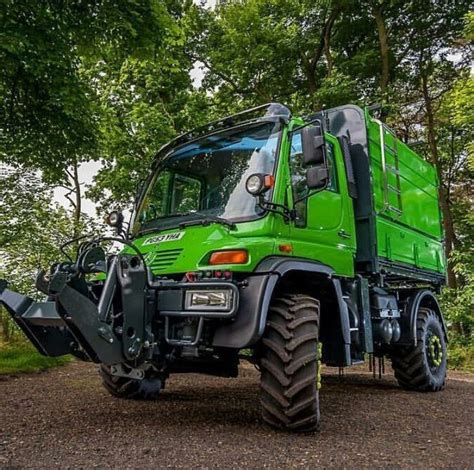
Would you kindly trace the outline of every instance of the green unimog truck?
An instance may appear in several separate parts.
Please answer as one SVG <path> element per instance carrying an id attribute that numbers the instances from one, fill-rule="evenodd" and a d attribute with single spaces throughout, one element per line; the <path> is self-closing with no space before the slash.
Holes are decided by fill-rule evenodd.
<path id="1" fill-rule="evenodd" d="M 137 198 L 129 226 L 125 229 L 121 212 L 111 212 L 108 222 L 117 230 L 117 237 L 81 239 L 76 258 L 54 264 L 48 272 L 39 272 L 36 284 L 47 300 L 40 303 L 9 290 L 5 281 L 0 282 L 0 300 L 40 353 L 50 356 L 69 354 L 98 363 L 105 388 L 118 398 L 156 398 L 171 373 L 195 372 L 235 378 L 243 353 L 261 369 L 261 407 L 264 421 L 273 426 L 296 431 L 311 431 L 319 428 L 320 363 L 343 368 L 360 363 L 369 357 L 389 357 L 400 386 L 417 391 L 439 391 L 445 386 L 447 329 L 435 295 L 446 279 L 443 240 L 437 191 L 438 183 L 435 169 L 400 141 L 386 125 L 355 105 L 341 106 L 301 118 L 292 116 L 286 107 L 273 103 L 233 115 L 186 133 L 161 148 Z M 125 246 L 119 255 L 106 255 L 102 245 L 112 240 Z"/>

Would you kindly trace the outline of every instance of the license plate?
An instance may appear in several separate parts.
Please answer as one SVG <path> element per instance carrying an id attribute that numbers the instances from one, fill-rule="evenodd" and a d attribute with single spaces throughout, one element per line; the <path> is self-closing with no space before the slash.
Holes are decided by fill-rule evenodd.
<path id="1" fill-rule="evenodd" d="M 176 232 L 174 233 L 164 234 L 151 237 L 144 242 L 143 245 L 157 244 L 160 243 L 179 240 L 183 237 L 184 233 L 185 232 Z"/>

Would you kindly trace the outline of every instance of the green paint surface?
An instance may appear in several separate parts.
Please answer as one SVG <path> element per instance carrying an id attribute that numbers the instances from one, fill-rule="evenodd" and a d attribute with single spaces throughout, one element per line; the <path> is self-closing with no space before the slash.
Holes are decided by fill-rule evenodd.
<path id="1" fill-rule="evenodd" d="M 336 138 L 327 132 L 325 141 L 333 147 L 333 167 L 337 190 L 325 190 L 310 197 L 307 202 L 305 225 L 301 226 L 294 222 L 285 223 L 281 216 L 269 213 L 256 220 L 236 223 L 236 230 L 216 223 L 159 231 L 160 235 L 180 233 L 179 239 L 155 243 L 149 241 L 157 234 L 153 233 L 133 240 L 145 256 L 148 264 L 156 275 L 162 275 L 209 269 L 208 259 L 211 253 L 216 250 L 245 249 L 250 253 L 247 264 L 220 266 L 216 269 L 250 272 L 266 257 L 273 255 L 303 258 L 331 266 L 339 276 L 354 277 L 354 262 L 357 246 L 353 202 L 349 196 L 342 152 Z M 400 177 L 398 181 L 395 173 L 388 171 L 385 181 L 382 168 L 379 125 L 366 114 L 376 232 L 377 253 L 379 257 L 439 272 L 444 272 L 444 262 L 441 224 L 437 192 L 437 180 L 434 168 L 388 132 L 384 130 L 386 166 L 398 169 Z M 293 207 L 294 199 L 289 161 L 291 144 L 291 129 L 302 123 L 301 119 L 292 119 L 283 130 L 275 173 L 275 185 L 272 195 L 272 202 Z M 385 183 L 401 190 L 400 198 L 393 192 L 384 193 Z M 282 252 L 278 247 L 283 244 L 291 244 L 292 252 Z M 393 211 L 392 207 L 398 208 L 400 212 Z M 394 151 L 398 156 L 398 162 L 394 156 Z"/>
<path id="2" fill-rule="evenodd" d="M 366 114 L 366 119 L 369 142 L 370 166 L 373 185 L 373 199 L 376 216 L 377 252 L 378 256 L 393 261 L 405 263 L 424 269 L 440 272 L 444 272 L 445 267 L 442 226 L 438 198 L 438 184 L 436 172 L 433 166 L 424 160 L 390 132 L 384 129 L 386 177 L 384 181 L 380 140 L 380 126 Z M 400 198 L 393 189 L 400 189 Z M 396 170 L 400 173 L 397 181 Z M 386 185 L 390 187 L 389 191 L 385 190 Z"/>

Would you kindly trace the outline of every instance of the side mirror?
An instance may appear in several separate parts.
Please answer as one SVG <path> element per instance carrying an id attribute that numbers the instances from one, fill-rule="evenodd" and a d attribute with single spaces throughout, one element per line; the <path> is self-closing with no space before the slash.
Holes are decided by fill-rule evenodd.
<path id="1" fill-rule="evenodd" d="M 307 169 L 306 173 L 306 177 L 307 187 L 312 190 L 319 190 L 324 188 L 328 184 L 329 176 L 328 168 L 324 165 L 317 165 L 319 166 L 314 166 Z"/>
<path id="2" fill-rule="evenodd" d="M 303 128 L 301 132 L 301 139 L 304 162 L 305 166 L 314 165 L 319 165 L 325 163 L 325 144 L 323 131 L 321 125 L 312 125 Z"/>
<path id="3" fill-rule="evenodd" d="M 111 211 L 105 219 L 105 222 L 110 226 L 116 229 L 116 233 L 119 235 L 122 234 L 124 217 L 121 211 Z"/>

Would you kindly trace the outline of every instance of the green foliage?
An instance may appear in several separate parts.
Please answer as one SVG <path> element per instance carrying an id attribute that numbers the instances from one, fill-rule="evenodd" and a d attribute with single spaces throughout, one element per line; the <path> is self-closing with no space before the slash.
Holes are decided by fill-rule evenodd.
<path id="1" fill-rule="evenodd" d="M 98 0 L 90 2 L 49 2 L 1 0 L 0 29 L 0 124 L 1 132 L 0 159 L 14 165 L 24 164 L 41 169 L 56 181 L 60 179 L 69 162 L 95 158 L 97 152 L 100 110 L 94 82 L 90 80 L 89 67 L 97 63 L 119 63 L 130 57 L 151 58 L 158 54 L 169 34 L 177 31 L 174 18 L 164 1 L 156 0 L 126 0 L 119 3 L 108 0 Z"/>
<path id="2" fill-rule="evenodd" d="M 193 22 L 191 38 L 189 45 L 191 55 L 205 65 L 208 70 L 203 84 L 206 89 L 213 91 L 214 98 L 227 103 L 226 111 L 272 101 L 281 101 L 289 105 L 296 111 L 302 110 L 309 111 L 333 102 L 325 103 L 332 82 L 326 78 L 333 66 L 333 58 L 328 55 L 324 58 L 324 46 L 321 37 L 325 30 L 330 30 L 334 21 L 350 3 L 334 1 L 245 0 L 241 2 L 233 2 L 213 12 L 197 8 L 190 15 Z M 352 82 L 345 73 L 339 72 L 337 82 L 338 86 L 344 86 L 344 98 L 356 99 Z M 319 97 L 317 91 L 321 88 L 325 89 Z"/>
<path id="3" fill-rule="evenodd" d="M 34 172 L 18 170 L 0 179 L 0 279 L 7 279 L 13 288 L 38 300 L 40 295 L 34 286 L 34 280 L 39 269 L 48 269 L 52 263 L 65 259 L 65 255 L 60 250 L 61 245 L 70 240 L 74 231 L 74 223 L 69 213 L 62 207 L 52 201 L 53 195 L 52 191 Z M 12 340 L 21 336 L 19 330 L 13 326 L 6 311 L 0 307 L 0 324 L 4 339 Z M 87 230 L 91 232 L 96 229 L 95 224 L 86 219 L 82 222 L 87 225 Z M 86 226 L 81 228 L 84 234 Z"/>
<path id="4" fill-rule="evenodd" d="M 461 345 L 457 343 L 452 343 L 448 345 L 448 364 L 450 369 L 463 370 L 463 371 L 474 372 L 474 346 L 472 343 L 465 346 Z"/>
<path id="5" fill-rule="evenodd" d="M 456 247 L 451 257 L 460 286 L 456 289 L 445 289 L 441 298 L 444 310 L 451 334 L 450 359 L 453 366 L 474 370 L 474 247 L 472 241 L 474 237 L 474 143 L 474 114 L 472 108 L 474 96 L 474 77 L 470 71 L 466 71 L 453 84 L 445 96 L 441 107 L 442 125 L 440 135 L 440 141 L 443 157 L 447 164 L 450 187 L 450 201 L 455 218 L 456 236 Z M 470 13 L 466 18 L 465 35 L 467 41 L 473 41 L 474 14 Z"/>
<path id="6" fill-rule="evenodd" d="M 460 345 L 466 346 L 474 343 L 474 271 L 473 267 L 474 255 L 474 251 L 472 248 L 466 253 L 454 253 L 457 274 L 463 281 L 463 287 L 456 289 L 444 289 L 441 299 L 443 310 L 449 327 L 452 334 L 451 340 Z"/>
<path id="7" fill-rule="evenodd" d="M 9 176 L 1 180 L 0 191 L 0 278 L 8 277 L 16 288 L 26 293 L 34 295 L 33 280 L 37 270 L 42 267 L 47 268 L 54 261 L 65 258 L 58 248 L 71 238 L 73 231 L 72 222 L 70 217 L 64 208 L 51 202 L 52 198 L 52 192 L 40 179 L 34 172 L 28 172 L 16 171 Z"/>
<path id="8" fill-rule="evenodd" d="M 94 137 L 91 131 L 92 117 L 88 97 L 88 87 L 79 77 L 73 26 L 78 20 L 74 20 L 75 13 L 46 2 L 21 2 L 2 0 L 0 22 L 0 61 L 2 65 L 0 76 L 0 125 L 2 129 L 0 145 L 0 158 L 16 166 L 20 161 L 35 167 L 39 166 L 50 172 L 56 173 L 56 168 L 46 164 L 53 159 L 61 167 L 64 163 L 64 155 L 76 149 L 84 149 L 91 145 Z"/>
<path id="9" fill-rule="evenodd" d="M 53 367 L 66 364 L 72 360 L 72 356 L 64 356 L 56 358 L 42 356 L 35 350 L 31 344 L 27 343 L 17 343 L 13 345 L 0 345 L 0 375 L 37 372 Z"/>

